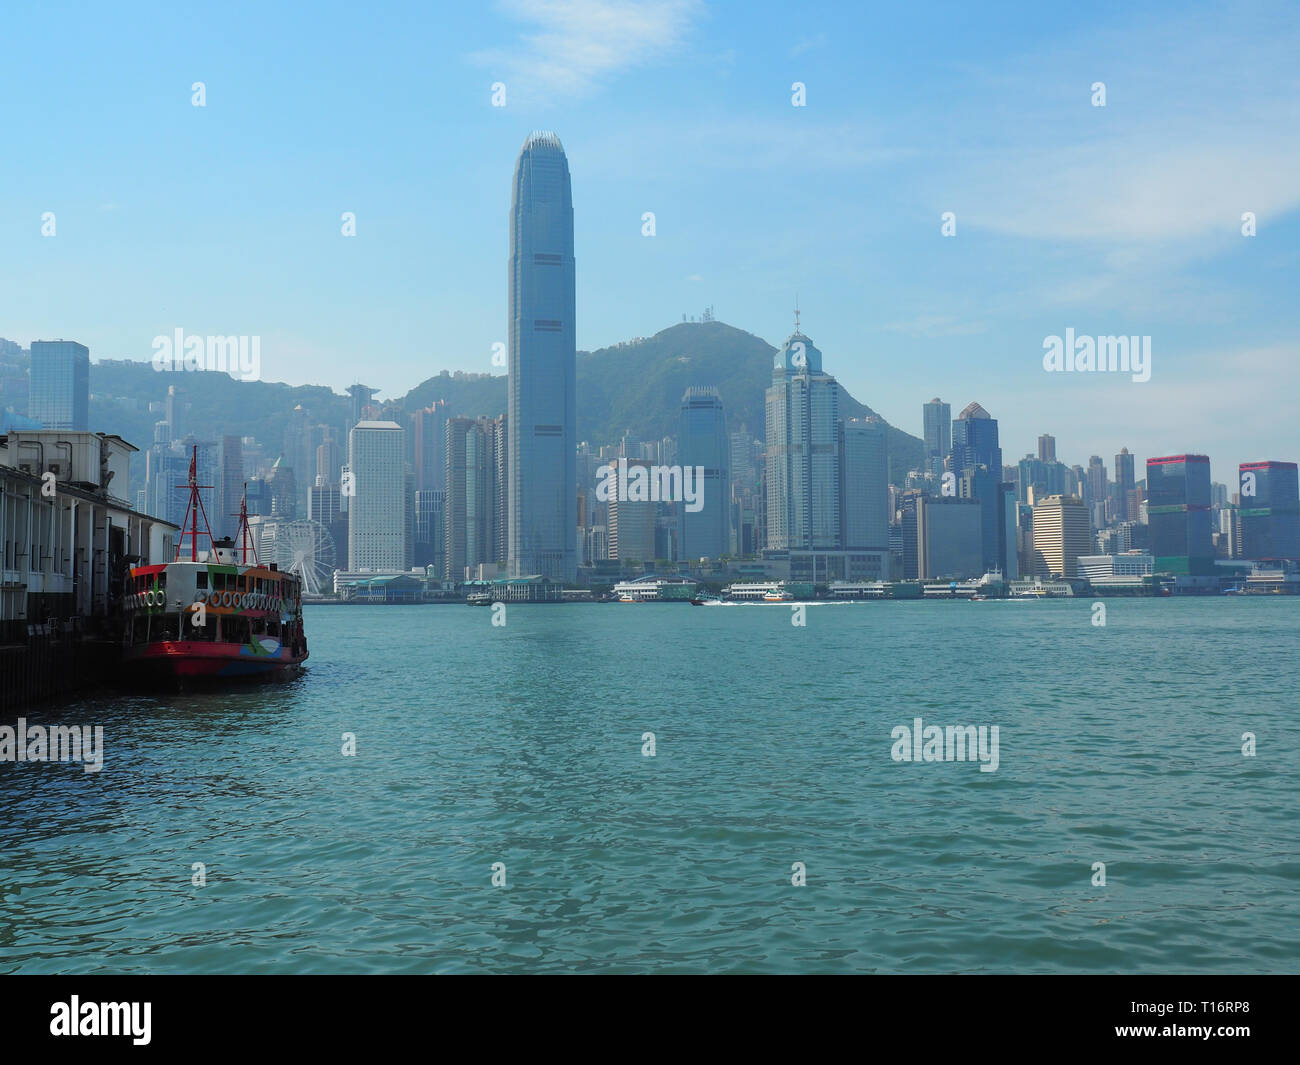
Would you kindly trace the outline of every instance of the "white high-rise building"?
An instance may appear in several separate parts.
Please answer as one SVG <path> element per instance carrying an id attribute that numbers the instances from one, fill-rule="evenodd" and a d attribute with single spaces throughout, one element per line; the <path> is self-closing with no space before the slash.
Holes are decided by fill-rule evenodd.
<path id="1" fill-rule="evenodd" d="M 839 391 L 836 379 L 822 371 L 821 353 L 806 335 L 796 331 L 775 357 L 772 382 L 766 393 L 766 485 L 767 547 L 775 549 L 834 549 L 840 547 Z"/>
<path id="2" fill-rule="evenodd" d="M 350 430 L 348 446 L 348 469 L 352 476 L 348 510 L 348 569 L 352 572 L 398 573 L 406 570 L 408 532 L 404 454 L 404 429 L 393 421 L 360 421 Z"/>

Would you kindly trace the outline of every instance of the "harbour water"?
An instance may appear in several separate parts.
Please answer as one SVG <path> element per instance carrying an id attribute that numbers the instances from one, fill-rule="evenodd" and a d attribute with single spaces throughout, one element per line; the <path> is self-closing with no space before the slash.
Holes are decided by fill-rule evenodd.
<path id="1" fill-rule="evenodd" d="M 788 604 L 693 608 L 683 605 L 510 606 L 502 627 L 489 611 L 452 606 L 307 608 L 310 668 L 296 681 L 217 693 L 105 696 L 26 715 L 29 723 L 103 725 L 103 771 L 56 763 L 0 763 L 0 972 L 1273 972 L 1300 968 L 1300 844 L 1297 833 L 1300 674 L 1293 645 L 1300 600 L 1248 599 L 1108 600 L 1105 627 L 1094 625 L 1090 601 L 809 605 L 799 627 Z M 999 764 L 993 773 L 971 761 L 895 762 L 892 729 L 924 724 L 999 726 Z M 504 863 L 505 886 L 493 886 L 493 863 Z M 355 756 L 342 755 L 345 733 L 355 734 Z M 1256 736 L 1255 756 L 1242 755 L 1246 732 Z"/>

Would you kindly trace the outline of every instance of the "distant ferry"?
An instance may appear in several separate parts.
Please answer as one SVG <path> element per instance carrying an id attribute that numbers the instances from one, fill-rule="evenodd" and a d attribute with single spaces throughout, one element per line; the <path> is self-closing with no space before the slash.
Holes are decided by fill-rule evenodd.
<path id="1" fill-rule="evenodd" d="M 124 672 L 128 679 L 260 678 L 295 675 L 308 657 L 301 606 L 301 582 L 297 575 L 258 564 L 255 550 L 250 564 L 246 504 L 241 503 L 239 535 L 242 545 L 238 562 L 233 540 L 213 540 L 196 482 L 196 447 L 189 468 L 190 501 L 173 563 L 133 567 L 129 572 L 125 597 Z M 200 516 L 210 549 L 199 551 Z M 190 538 L 189 559 L 181 559 L 185 538 Z"/>
<path id="2" fill-rule="evenodd" d="M 707 593 L 701 593 L 689 600 L 691 606 L 723 605 L 723 601 L 717 596 Z"/>
<path id="3" fill-rule="evenodd" d="M 767 592 L 762 597 L 763 601 L 768 602 L 784 602 L 794 600 L 794 595 L 783 586 L 779 586 Z"/>

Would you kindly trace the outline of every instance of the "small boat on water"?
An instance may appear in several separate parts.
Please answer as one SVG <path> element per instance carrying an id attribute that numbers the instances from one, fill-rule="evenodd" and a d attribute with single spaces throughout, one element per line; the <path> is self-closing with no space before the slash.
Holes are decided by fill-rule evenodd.
<path id="1" fill-rule="evenodd" d="M 126 577 L 123 670 L 125 679 L 167 680 L 289 677 L 295 675 L 309 656 L 303 627 L 301 579 L 295 574 L 257 563 L 255 548 L 249 562 L 250 539 L 245 502 L 241 502 L 239 534 L 242 546 L 237 557 L 233 539 L 213 540 L 196 481 L 196 447 L 189 468 L 190 499 L 174 562 L 130 568 Z M 199 550 L 200 517 L 210 547 Z M 190 539 L 188 558 L 182 558 L 186 538 Z"/>
<path id="2" fill-rule="evenodd" d="M 476 591 L 468 594 L 466 599 L 467 605 L 488 606 L 492 605 L 492 593 L 489 591 Z"/>
<path id="3" fill-rule="evenodd" d="M 641 601 L 639 599 L 629 594 L 623 594 L 617 599 L 621 603 L 636 603 Z"/>
<path id="4" fill-rule="evenodd" d="M 794 600 L 795 596 L 783 586 L 779 586 L 767 592 L 762 597 L 763 601 L 768 602 L 788 602 Z"/>
<path id="5" fill-rule="evenodd" d="M 722 605 L 722 601 L 718 596 L 707 593 L 701 593 L 689 600 L 691 606 Z"/>

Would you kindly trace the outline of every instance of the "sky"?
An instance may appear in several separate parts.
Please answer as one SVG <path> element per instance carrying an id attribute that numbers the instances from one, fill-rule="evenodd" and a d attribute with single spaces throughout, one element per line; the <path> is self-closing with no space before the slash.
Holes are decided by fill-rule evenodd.
<path id="1" fill-rule="evenodd" d="M 0 336 L 15 340 L 77 338 L 98 358 L 150 358 L 155 335 L 259 335 L 264 379 L 345 387 L 360 380 L 395 398 L 442 369 L 493 373 L 492 346 L 505 340 L 510 177 L 519 148 L 532 129 L 554 129 L 566 148 L 574 185 L 578 348 L 588 350 L 656 332 L 712 306 L 717 318 L 779 344 L 792 332 L 794 303 L 830 374 L 892 423 L 919 436 L 924 401 L 979 402 L 999 421 L 1005 462 L 1012 463 L 1051 432 L 1061 460 L 1086 466 L 1089 455 L 1209 453 L 1215 479 L 1232 484 L 1239 461 L 1300 458 L 1295 421 L 1300 343 L 1300 7 L 1294 3 L 982 4 L 707 3 L 703 0 L 507 0 L 480 4 L 119 4 L 43 4 L 5 12 L 0 44 Z M 1074 334 L 1150 336 L 1151 376 L 1046 372 L 1044 340 Z M 343 212 L 355 215 L 356 236 L 342 235 Z M 1243 236 L 1243 213 L 1254 212 L 1255 236 Z"/>

